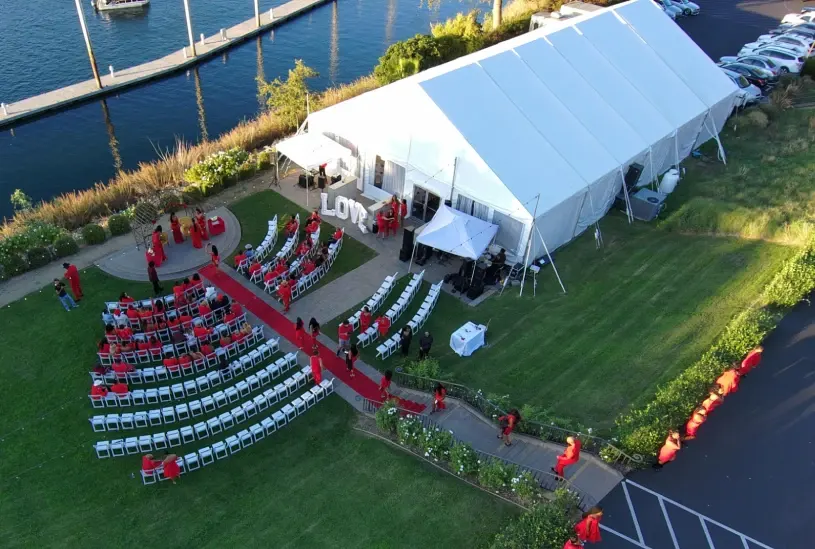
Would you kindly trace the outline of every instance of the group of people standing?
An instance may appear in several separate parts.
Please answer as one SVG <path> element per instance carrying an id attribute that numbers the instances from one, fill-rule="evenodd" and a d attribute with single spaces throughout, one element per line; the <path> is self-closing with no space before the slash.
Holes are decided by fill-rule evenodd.
<path id="1" fill-rule="evenodd" d="M 209 239 L 206 216 L 201 208 L 196 208 L 190 227 L 190 237 L 193 247 L 197 249 L 203 248 L 203 242 Z M 164 247 L 163 234 L 163 227 L 159 225 L 155 227 L 151 236 L 151 247 L 148 251 L 149 263 L 153 263 L 153 268 L 161 266 L 163 262 L 167 260 L 167 255 Z M 175 213 L 170 213 L 170 226 L 175 244 L 182 244 L 185 240 L 181 223 Z M 208 247 L 211 257 L 213 252 Z M 217 256 L 217 248 L 214 255 Z"/>
<path id="2" fill-rule="evenodd" d="M 393 196 L 391 200 L 381 209 L 376 213 L 376 226 L 377 238 L 385 238 L 389 236 L 391 232 L 396 235 L 401 223 L 402 225 L 407 214 L 407 201 Z"/>
<path id="3" fill-rule="evenodd" d="M 67 293 L 65 283 L 58 279 L 53 279 L 55 294 L 67 312 L 74 308 L 78 307 L 78 303 L 83 297 L 83 293 L 78 270 L 76 266 L 67 262 L 62 265 L 65 270 L 63 277 L 69 284 L 74 297 Z"/>

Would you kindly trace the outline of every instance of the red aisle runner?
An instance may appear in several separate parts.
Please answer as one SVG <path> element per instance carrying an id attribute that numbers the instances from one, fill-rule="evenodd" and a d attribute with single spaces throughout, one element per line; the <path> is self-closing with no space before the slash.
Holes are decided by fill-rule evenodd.
<path id="1" fill-rule="evenodd" d="M 228 295 L 269 326 L 277 333 L 296 346 L 295 333 L 295 325 L 283 315 L 227 274 L 212 265 L 208 265 L 200 270 L 201 275 L 207 278 L 224 293 Z M 370 400 L 379 401 L 380 395 L 378 383 L 358 371 L 353 379 L 349 376 L 343 359 L 337 357 L 336 350 L 330 349 L 318 341 L 317 343 L 324 367 L 328 369 L 334 376 L 350 387 L 361 396 Z M 409 400 L 399 399 L 399 407 L 415 413 L 420 413 L 426 406 Z M 309 352 L 310 348 L 303 351 Z"/>

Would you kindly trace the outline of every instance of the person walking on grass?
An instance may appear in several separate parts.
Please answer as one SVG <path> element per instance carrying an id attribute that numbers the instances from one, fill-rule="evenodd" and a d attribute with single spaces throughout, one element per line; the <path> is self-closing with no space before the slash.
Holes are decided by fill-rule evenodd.
<path id="1" fill-rule="evenodd" d="M 433 338 L 429 331 L 425 331 L 423 335 L 420 337 L 419 344 L 419 352 L 418 359 L 422 360 L 429 357 L 432 344 L 433 344 Z"/>
<path id="2" fill-rule="evenodd" d="M 54 289 L 56 294 L 66 311 L 69 311 L 74 308 L 77 308 L 78 306 L 74 300 L 67 292 L 65 288 L 65 284 L 58 279 L 54 279 Z"/>
<path id="3" fill-rule="evenodd" d="M 497 438 L 503 439 L 505 446 L 509 447 L 512 445 L 511 438 L 511 434 L 516 426 L 521 420 L 520 412 L 516 409 L 512 409 L 509 413 L 498 418 L 499 424 L 501 428 Z"/>
<path id="4" fill-rule="evenodd" d="M 66 263 L 61 264 L 65 270 L 64 277 L 69 283 L 76 302 L 80 302 L 83 297 L 83 293 L 78 270 L 76 266 L 66 262 Z"/>
<path id="5" fill-rule="evenodd" d="M 180 475 L 181 471 L 179 466 L 177 462 L 178 456 L 174 454 L 167 454 L 163 460 L 163 473 L 166 478 L 172 481 L 175 486 L 176 480 Z"/>
<path id="6" fill-rule="evenodd" d="M 163 288 L 161 287 L 160 282 L 154 261 L 149 261 L 147 271 L 148 279 L 151 283 L 153 287 L 154 295 L 159 296 L 163 292 Z"/>

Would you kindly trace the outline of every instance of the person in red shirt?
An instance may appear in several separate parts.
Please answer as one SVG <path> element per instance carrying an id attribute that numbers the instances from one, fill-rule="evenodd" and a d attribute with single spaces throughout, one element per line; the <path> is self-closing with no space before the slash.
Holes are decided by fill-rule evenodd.
<path id="1" fill-rule="evenodd" d="M 392 220 L 390 226 L 390 230 L 396 235 L 398 231 L 400 223 L 399 224 L 401 205 L 398 199 L 394 195 L 391 205 L 391 210 Z"/>
<path id="2" fill-rule="evenodd" d="M 707 420 L 707 412 L 704 407 L 700 406 L 693 413 L 691 417 L 686 424 L 685 428 L 686 432 L 685 440 L 691 440 L 695 439 L 699 427 Z"/>
<path id="3" fill-rule="evenodd" d="M 205 356 L 209 356 L 215 353 L 215 351 L 211 344 L 203 344 L 200 349 L 201 353 Z"/>
<path id="4" fill-rule="evenodd" d="M 384 315 L 377 319 L 378 330 L 380 337 L 385 337 L 391 325 L 391 319 Z"/>
<path id="5" fill-rule="evenodd" d="M 179 359 L 172 356 L 168 356 L 163 360 L 163 364 L 169 371 L 174 371 L 178 370 L 179 366 Z"/>
<path id="6" fill-rule="evenodd" d="M 402 225 L 404 225 L 404 221 L 407 216 L 407 203 L 406 199 L 402 198 L 399 208 L 399 215 Z"/>
<path id="7" fill-rule="evenodd" d="M 351 334 L 353 330 L 350 324 L 346 319 L 338 326 L 338 334 L 339 346 L 337 350 L 337 356 L 340 356 L 342 352 L 346 351 L 349 347 Z"/>
<path id="8" fill-rule="evenodd" d="M 142 470 L 146 473 L 152 472 L 162 464 L 162 460 L 155 460 L 153 454 L 146 454 L 142 459 Z"/>
<path id="9" fill-rule="evenodd" d="M 376 217 L 377 234 L 377 238 L 383 239 L 387 237 L 387 231 L 386 227 L 387 225 L 385 219 L 381 210 L 377 212 Z"/>
<path id="10" fill-rule="evenodd" d="M 133 336 L 132 330 L 128 327 L 124 327 L 116 330 L 118 338 L 122 341 L 130 341 Z"/>
<path id="11" fill-rule="evenodd" d="M 154 313 L 153 309 L 144 308 L 138 311 L 138 316 L 143 325 L 146 324 L 152 320 Z"/>
<path id="12" fill-rule="evenodd" d="M 277 268 L 273 269 L 268 270 L 264 276 L 264 283 L 271 284 L 273 284 L 276 278 L 278 277 Z"/>
<path id="13" fill-rule="evenodd" d="M 229 312 L 224 316 L 223 321 L 224 323 L 228 324 L 234 321 L 238 316 L 233 312 Z"/>
<path id="14" fill-rule="evenodd" d="M 260 263 L 256 260 L 254 260 L 250 265 L 247 272 L 250 278 L 262 269 L 262 267 Z"/>
<path id="15" fill-rule="evenodd" d="M 497 438 L 502 438 L 506 446 L 511 446 L 511 434 L 516 426 L 521 420 L 520 412 L 516 409 L 512 409 L 508 414 L 500 416 L 498 419 L 501 430 Z"/>
<path id="16" fill-rule="evenodd" d="M 385 233 L 388 237 L 391 230 L 396 234 L 396 227 L 394 227 L 395 218 L 393 208 L 388 206 L 385 211 L 384 217 L 385 227 Z"/>
<path id="17" fill-rule="evenodd" d="M 292 297 L 292 291 L 289 285 L 289 281 L 284 279 L 278 286 L 278 293 L 281 299 L 284 306 L 284 313 L 289 311 Z"/>
<path id="18" fill-rule="evenodd" d="M 726 396 L 729 394 L 734 393 L 738 390 L 739 380 L 739 375 L 737 369 L 728 369 L 716 380 L 716 384 L 721 388 L 722 396 Z"/>
<path id="19" fill-rule="evenodd" d="M 579 460 L 582 444 L 580 440 L 569 435 L 566 440 L 568 445 L 564 453 L 558 456 L 556 466 L 551 469 L 558 476 L 562 478 L 565 474 L 565 467 L 577 463 Z"/>
<path id="20" fill-rule="evenodd" d="M 320 226 L 319 223 L 314 222 L 313 220 L 309 220 L 306 224 L 305 229 L 305 233 L 310 236 L 316 232 Z"/>
<path id="21" fill-rule="evenodd" d="M 246 254 L 242 252 L 234 256 L 234 266 L 236 269 L 240 267 L 241 263 L 246 259 Z"/>
<path id="22" fill-rule="evenodd" d="M 151 347 L 151 345 L 149 341 L 144 340 L 137 342 L 137 350 L 142 351 L 148 351 Z"/>
<path id="23" fill-rule="evenodd" d="M 192 356 L 190 354 L 186 354 L 179 358 L 179 364 L 183 369 L 183 366 L 191 364 L 193 360 Z"/>
<path id="24" fill-rule="evenodd" d="M 309 220 L 310 220 L 319 224 L 323 221 L 322 220 L 319 214 L 319 209 L 315 209 L 310 215 Z"/>
<path id="25" fill-rule="evenodd" d="M 674 430 L 670 430 L 665 442 L 659 451 L 657 458 L 657 462 L 654 466 L 655 469 L 661 469 L 666 464 L 674 460 L 678 451 L 681 449 L 681 443 L 680 434 Z"/>
<path id="26" fill-rule="evenodd" d="M 434 401 L 433 401 L 431 413 L 446 409 L 445 399 L 447 392 L 446 388 L 440 383 L 437 384 L 434 390 Z"/>
<path id="27" fill-rule="evenodd" d="M 368 306 L 366 306 L 362 309 L 359 320 L 360 326 L 360 332 L 364 332 L 370 327 L 372 319 L 372 314 L 370 311 Z"/>
<path id="28" fill-rule="evenodd" d="M 167 324 L 170 329 L 178 328 L 180 326 L 181 322 L 181 321 L 179 317 L 175 317 L 173 318 L 168 320 Z"/>
<path id="29" fill-rule="evenodd" d="M 124 292 L 123 291 L 120 295 L 119 300 L 118 300 L 121 305 L 126 305 L 130 303 L 133 303 L 135 300 L 126 293 Z"/>
<path id="30" fill-rule="evenodd" d="M 584 547 L 584 545 L 577 535 L 578 534 L 572 534 L 565 544 L 563 549 L 580 549 Z"/>
<path id="31" fill-rule="evenodd" d="M 758 346 L 750 351 L 742 361 L 738 369 L 738 373 L 742 376 L 746 375 L 754 368 L 760 364 L 763 354 L 763 346 Z"/>
<path id="32" fill-rule="evenodd" d="M 152 350 L 157 350 L 162 348 L 162 345 L 160 341 L 156 336 L 152 336 L 150 339 L 149 346 L 150 344 L 149 349 Z"/>
<path id="33" fill-rule="evenodd" d="M 166 478 L 172 481 L 173 484 L 176 484 L 176 480 L 180 475 L 180 468 L 177 462 L 177 455 L 173 454 L 168 454 L 163 460 L 163 473 Z"/>
<path id="34" fill-rule="evenodd" d="M 343 236 L 343 232 L 342 228 L 337 228 L 333 235 L 331 240 L 330 243 L 333 243 L 337 242 L 342 239 Z"/>
<path id="35" fill-rule="evenodd" d="M 196 338 L 201 342 L 207 340 L 211 333 L 211 329 L 206 327 L 202 325 L 196 325 L 193 329 L 193 333 Z"/>
<path id="36" fill-rule="evenodd" d="M 379 387 L 380 397 L 383 403 L 391 397 L 389 390 L 391 385 L 392 375 L 393 375 L 391 371 L 387 370 L 384 374 L 380 381 Z"/>
<path id="37" fill-rule="evenodd" d="M 310 366 L 315 385 L 319 385 L 322 380 L 322 369 L 323 365 L 322 360 L 319 356 L 319 349 L 315 344 L 312 349 L 312 355 L 310 358 Z"/>
<path id="38" fill-rule="evenodd" d="M 208 303 L 209 302 L 203 301 L 199 306 L 199 316 L 204 316 L 209 314 L 213 311 Z"/>
<path id="39" fill-rule="evenodd" d="M 75 301 L 79 302 L 83 297 L 83 293 L 78 270 L 76 266 L 67 262 L 62 264 L 63 268 L 65 269 L 64 278 L 69 282 L 72 292 L 74 295 Z"/>
<path id="40" fill-rule="evenodd" d="M 603 508 L 596 506 L 591 508 L 582 515 L 582 520 L 575 525 L 574 530 L 580 541 L 584 542 L 588 541 L 592 543 L 599 543 L 601 539 L 599 523 L 603 515 Z"/>
<path id="41" fill-rule="evenodd" d="M 96 400 L 101 399 L 107 396 L 108 390 L 105 386 L 103 380 L 95 380 L 91 389 L 90 395 Z"/>
<path id="42" fill-rule="evenodd" d="M 304 261 L 303 266 L 303 274 L 305 275 L 309 275 L 316 270 L 316 266 L 314 262 L 310 259 L 308 259 Z"/>
<path id="43" fill-rule="evenodd" d="M 231 336 L 231 340 L 234 344 L 235 343 L 242 341 L 247 336 L 241 332 L 240 331 L 233 333 Z"/>
<path id="44" fill-rule="evenodd" d="M 298 246 L 296 250 L 296 255 L 301 256 L 306 255 L 309 251 L 311 247 L 310 243 L 310 239 L 307 238 L 301 242 Z"/>
<path id="45" fill-rule="evenodd" d="M 113 363 L 111 368 L 116 374 L 120 374 L 119 377 L 126 376 L 127 373 L 135 371 L 135 368 L 131 365 L 120 361 L 116 361 L 118 362 Z"/>
<path id="46" fill-rule="evenodd" d="M 284 227 L 284 231 L 287 237 L 288 238 L 292 237 L 296 232 L 298 228 L 298 224 L 295 215 L 291 215 L 289 220 Z"/>
<path id="47" fill-rule="evenodd" d="M 131 320 L 138 320 L 140 317 L 140 310 L 133 307 L 130 307 L 126 312 L 126 316 Z"/>
<path id="48" fill-rule="evenodd" d="M 238 316 L 242 315 L 244 311 L 242 307 L 238 302 L 234 301 L 233 301 L 230 308 L 231 312 L 237 316 Z"/>
<path id="49" fill-rule="evenodd" d="M 129 389 L 126 383 L 122 382 L 117 382 L 111 386 L 110 390 L 120 396 L 124 396 L 129 393 Z"/>

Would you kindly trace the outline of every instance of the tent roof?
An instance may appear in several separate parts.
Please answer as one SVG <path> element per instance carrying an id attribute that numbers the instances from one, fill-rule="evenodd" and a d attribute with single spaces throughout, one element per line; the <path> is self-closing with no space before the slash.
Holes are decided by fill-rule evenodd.
<path id="1" fill-rule="evenodd" d="M 415 242 L 459 256 L 475 260 L 483 254 L 497 232 L 498 226 L 456 210 L 442 204 L 430 222 L 422 228 Z"/>
<path id="2" fill-rule="evenodd" d="M 296 164 L 307 169 L 314 169 L 324 164 L 352 154 L 350 150 L 320 133 L 301 133 L 277 143 L 276 147 L 278 151 L 289 158 Z"/>

